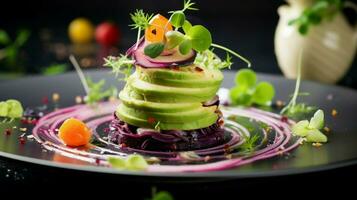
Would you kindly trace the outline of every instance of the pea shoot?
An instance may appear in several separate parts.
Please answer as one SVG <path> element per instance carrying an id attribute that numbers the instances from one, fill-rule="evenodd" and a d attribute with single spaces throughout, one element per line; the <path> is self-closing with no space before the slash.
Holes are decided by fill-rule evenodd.
<path id="1" fill-rule="evenodd" d="M 274 86 L 267 82 L 257 82 L 257 78 L 255 72 L 250 69 L 242 69 L 237 72 L 235 81 L 237 85 L 230 90 L 230 97 L 233 105 L 238 105 L 249 106 L 253 104 L 264 106 L 270 105 L 272 100 L 275 95 L 275 91 Z"/>
<path id="2" fill-rule="evenodd" d="M 286 115 L 290 117 L 293 117 L 299 114 L 307 114 L 312 112 L 316 110 L 316 108 L 312 106 L 309 106 L 303 103 L 297 103 L 297 97 L 302 93 L 299 93 L 301 80 L 301 76 L 302 60 L 302 52 L 301 50 L 298 66 L 298 73 L 295 85 L 295 89 L 292 97 L 288 104 L 281 110 L 280 114 L 282 114 Z"/>

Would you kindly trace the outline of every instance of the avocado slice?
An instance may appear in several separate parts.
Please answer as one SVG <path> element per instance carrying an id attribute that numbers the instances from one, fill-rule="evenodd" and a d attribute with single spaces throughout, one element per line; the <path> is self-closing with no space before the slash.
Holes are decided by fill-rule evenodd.
<path id="1" fill-rule="evenodd" d="M 137 67 L 136 74 L 141 80 L 155 84 L 170 86 L 183 87 L 187 87 L 192 88 L 197 87 L 216 86 L 220 85 L 223 79 L 223 74 L 218 70 L 208 69 L 202 68 L 198 71 L 194 68 L 198 68 L 198 67 L 194 65 L 187 67 L 181 67 L 178 69 L 172 70 L 174 69 L 165 69 L 157 68 L 159 69 Z"/>
<path id="2" fill-rule="evenodd" d="M 147 128 L 158 128 L 154 126 L 159 126 L 160 130 L 192 130 L 207 127 L 215 123 L 218 118 L 218 115 L 214 113 L 215 114 L 205 116 L 201 118 L 199 118 L 185 122 L 177 122 L 179 123 L 171 122 L 159 121 L 154 118 L 152 118 L 156 120 L 153 122 L 151 122 L 147 119 L 138 118 L 129 114 L 124 111 L 123 110 L 123 104 L 120 104 L 116 113 L 117 116 L 121 119 L 129 124 L 140 127 Z M 183 114 L 181 113 L 177 113 L 177 115 Z"/>
<path id="3" fill-rule="evenodd" d="M 177 112 L 191 110 L 202 106 L 202 103 L 198 102 L 186 103 L 164 103 L 150 102 L 143 100 L 132 98 L 128 96 L 128 94 L 127 90 L 124 90 L 119 93 L 119 98 L 121 99 L 122 103 L 129 107 L 137 109 L 140 109 L 144 111 L 165 112 L 169 113 L 172 112 Z"/>
<path id="4" fill-rule="evenodd" d="M 163 123 L 185 123 L 209 116 L 209 115 L 213 115 L 217 116 L 218 115 L 214 112 L 217 108 L 217 106 L 204 107 L 202 106 L 195 109 L 179 112 L 168 112 L 170 113 L 162 112 L 154 112 L 152 111 L 150 112 L 139 109 L 129 107 L 124 104 L 122 104 L 118 106 L 117 111 L 119 113 L 125 113 L 128 115 L 141 119 L 146 120 L 150 118 L 152 118 Z"/>
<path id="5" fill-rule="evenodd" d="M 127 84 L 129 85 L 130 89 L 134 91 L 136 95 L 140 95 L 143 99 L 147 101 L 172 103 L 179 102 L 183 103 L 190 102 L 203 102 L 209 100 L 214 97 L 220 85 L 212 87 L 192 88 L 173 87 L 169 86 L 158 85 L 146 82 L 141 80 L 134 74 L 128 78 Z"/>

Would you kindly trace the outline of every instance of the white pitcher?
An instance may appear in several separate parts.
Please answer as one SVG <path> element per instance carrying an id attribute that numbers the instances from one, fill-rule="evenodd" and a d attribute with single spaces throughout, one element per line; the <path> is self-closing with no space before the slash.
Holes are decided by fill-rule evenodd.
<path id="1" fill-rule="evenodd" d="M 315 80 L 326 83 L 335 83 L 345 75 L 351 64 L 354 58 L 357 44 L 357 37 L 356 28 L 350 26 L 341 12 L 337 14 L 330 20 L 323 20 L 321 24 L 310 26 L 307 35 L 301 35 L 298 31 L 296 25 L 287 25 L 290 20 L 299 17 L 305 8 L 311 4 L 314 0 L 287 0 L 289 5 L 283 5 L 279 7 L 278 11 L 280 18 L 275 35 L 275 52 L 278 63 L 285 76 L 289 78 L 296 78 L 297 74 L 297 66 L 300 52 L 303 49 L 302 69 L 301 74 L 303 79 Z"/>

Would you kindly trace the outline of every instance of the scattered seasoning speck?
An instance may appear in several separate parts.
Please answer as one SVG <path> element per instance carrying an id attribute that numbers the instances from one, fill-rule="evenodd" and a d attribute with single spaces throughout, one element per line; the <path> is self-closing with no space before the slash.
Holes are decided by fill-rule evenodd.
<path id="1" fill-rule="evenodd" d="M 288 117 L 284 116 L 281 117 L 281 122 L 287 123 L 288 121 Z"/>
<path id="2" fill-rule="evenodd" d="M 336 117 L 338 113 L 336 109 L 332 109 L 331 114 L 333 117 Z"/>
<path id="3" fill-rule="evenodd" d="M 18 129 L 22 132 L 26 132 L 27 130 L 27 128 L 23 127 L 25 128 L 22 128 Z"/>
<path id="4" fill-rule="evenodd" d="M 328 127 L 324 127 L 324 131 L 327 133 L 328 133 L 332 130 Z"/>
<path id="5" fill-rule="evenodd" d="M 321 147 L 322 145 L 323 144 L 318 142 L 316 143 L 312 143 L 312 146 L 317 147 Z"/>
<path id="6" fill-rule="evenodd" d="M 27 142 L 26 141 L 24 137 L 20 137 L 19 140 L 20 144 L 23 145 Z"/>
<path id="7" fill-rule="evenodd" d="M 77 104 L 81 104 L 83 101 L 81 96 L 77 96 L 75 97 L 75 101 Z"/>
<path id="8" fill-rule="evenodd" d="M 17 129 L 17 126 L 13 126 L 12 129 Z"/>
<path id="9" fill-rule="evenodd" d="M 228 159 L 232 159 L 232 154 L 229 154 L 225 157 Z"/>
<path id="10" fill-rule="evenodd" d="M 156 120 L 154 120 L 156 119 L 152 117 L 148 117 L 147 122 L 151 124 L 154 124 Z"/>
<path id="11" fill-rule="evenodd" d="M 207 162 L 212 158 L 209 156 L 205 156 L 204 161 Z"/>
<path id="12" fill-rule="evenodd" d="M 286 103 L 280 100 L 277 100 L 276 103 L 276 105 L 278 108 L 282 108 L 285 104 Z"/>
<path id="13" fill-rule="evenodd" d="M 11 135 L 12 131 L 10 128 L 6 128 L 8 129 L 5 129 L 4 134 L 7 135 Z"/>
<path id="14" fill-rule="evenodd" d="M 195 67 L 195 71 L 198 72 L 202 72 L 203 70 L 203 69 L 199 67 Z"/>
<path id="15" fill-rule="evenodd" d="M 28 134 L 27 139 L 30 140 L 34 139 L 34 136 L 33 135 L 29 135 Z"/>
<path id="16" fill-rule="evenodd" d="M 53 92 L 52 97 L 53 102 L 58 102 L 60 98 L 60 95 L 58 93 L 54 93 Z"/>
<path id="17" fill-rule="evenodd" d="M 100 159 L 96 158 L 95 163 L 98 165 L 100 165 Z"/>
<path id="18" fill-rule="evenodd" d="M 48 104 L 48 96 L 47 98 L 46 96 L 42 98 L 42 103 L 44 104 Z"/>

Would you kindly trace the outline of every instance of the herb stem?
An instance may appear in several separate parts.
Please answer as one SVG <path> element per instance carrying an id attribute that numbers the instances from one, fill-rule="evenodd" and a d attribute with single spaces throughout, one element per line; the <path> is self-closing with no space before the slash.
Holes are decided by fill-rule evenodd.
<path id="1" fill-rule="evenodd" d="M 89 94 L 90 90 L 87 82 L 83 72 L 80 67 L 80 66 L 77 61 L 75 57 L 71 54 L 69 57 L 69 58 L 77 73 L 79 77 L 83 87 L 87 95 Z"/>
<path id="2" fill-rule="evenodd" d="M 216 44 L 212 43 L 211 46 L 214 47 L 221 49 L 239 58 L 245 62 L 245 64 L 246 62 L 249 68 L 251 67 L 251 63 L 250 61 L 239 54 L 223 46 Z"/>
<path id="3" fill-rule="evenodd" d="M 137 38 L 135 47 L 135 51 L 138 47 L 141 34 L 141 29 L 139 26 L 137 34 Z"/>
<path id="4" fill-rule="evenodd" d="M 301 74 L 302 62 L 302 58 L 303 50 L 301 50 L 299 56 L 298 66 L 297 77 L 294 92 L 292 97 L 289 103 L 281 110 L 281 114 L 285 113 L 285 111 L 292 107 L 296 105 L 296 101 L 299 94 L 301 79 Z"/>

